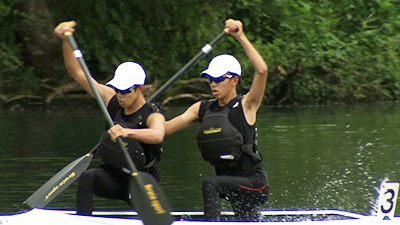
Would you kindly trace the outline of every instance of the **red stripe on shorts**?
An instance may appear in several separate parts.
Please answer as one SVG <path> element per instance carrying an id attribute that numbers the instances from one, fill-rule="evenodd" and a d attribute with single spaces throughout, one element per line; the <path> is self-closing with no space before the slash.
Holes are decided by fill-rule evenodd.
<path id="1" fill-rule="evenodd" d="M 263 187 L 259 188 L 253 188 L 240 185 L 241 188 L 253 191 L 260 191 L 266 188 L 266 183 Z"/>

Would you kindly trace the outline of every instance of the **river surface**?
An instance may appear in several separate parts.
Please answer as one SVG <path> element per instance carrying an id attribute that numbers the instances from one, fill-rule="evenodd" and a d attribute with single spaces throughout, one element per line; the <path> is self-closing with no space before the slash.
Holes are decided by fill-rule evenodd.
<path id="1" fill-rule="evenodd" d="M 269 179 L 270 187 L 269 201 L 262 208 L 269 209 L 336 209 L 368 214 L 373 214 L 376 207 L 377 190 L 382 180 L 400 181 L 400 105 L 377 103 L 365 105 L 337 105 L 320 107 L 298 107 L 266 108 L 259 111 L 258 118 L 258 141 Z M 104 120 L 98 108 L 76 108 L 66 107 L 47 110 L 28 110 L 17 112 L 0 112 L 0 214 L 17 212 L 16 205 L 20 204 L 44 183 L 70 162 L 86 153 L 97 143 L 104 128 Z M 195 142 L 195 136 L 199 126 L 195 126 L 166 138 L 161 162 L 157 166 L 161 179 L 161 186 L 166 194 L 173 210 L 202 210 L 201 182 L 206 177 L 214 174 L 213 168 L 202 159 Z M 74 209 L 77 181 L 46 206 L 50 208 Z M 95 209 L 130 209 L 124 202 L 95 198 Z M 169 118 L 182 112 L 183 108 L 164 109 L 165 116 Z M 90 167 L 96 167 L 100 161 L 95 155 Z M 400 204 L 397 204 L 396 215 L 400 214 Z M 230 210 L 229 204 L 223 203 L 224 209 Z"/>

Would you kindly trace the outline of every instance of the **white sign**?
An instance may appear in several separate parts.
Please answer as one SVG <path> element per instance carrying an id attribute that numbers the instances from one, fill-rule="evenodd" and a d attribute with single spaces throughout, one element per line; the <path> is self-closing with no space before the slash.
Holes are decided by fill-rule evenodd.
<path id="1" fill-rule="evenodd" d="M 383 182 L 381 185 L 380 189 L 379 198 L 378 210 L 378 214 L 377 216 L 379 220 L 384 220 L 393 219 L 395 211 L 399 188 L 399 183 L 397 182 Z"/>

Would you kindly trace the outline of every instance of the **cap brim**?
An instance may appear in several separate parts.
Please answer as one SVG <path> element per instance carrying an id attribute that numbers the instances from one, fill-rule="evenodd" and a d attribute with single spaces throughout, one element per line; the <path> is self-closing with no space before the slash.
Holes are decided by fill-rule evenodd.
<path id="1" fill-rule="evenodd" d="M 111 80 L 107 83 L 105 84 L 108 86 L 112 86 L 112 87 L 117 89 L 120 90 L 126 90 L 132 87 L 133 85 L 134 87 L 134 83 L 132 82 L 121 80 L 122 79 L 116 80 L 117 79 L 113 79 Z"/>
<path id="2" fill-rule="evenodd" d="M 213 68 L 209 68 L 205 70 L 201 73 L 202 77 L 203 75 L 207 75 L 214 78 L 217 78 L 222 76 L 229 72 L 230 71 L 218 69 Z"/>

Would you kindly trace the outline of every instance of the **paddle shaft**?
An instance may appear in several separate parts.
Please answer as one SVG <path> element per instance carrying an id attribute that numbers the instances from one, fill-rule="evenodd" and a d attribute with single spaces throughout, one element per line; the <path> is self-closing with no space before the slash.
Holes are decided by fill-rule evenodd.
<path id="1" fill-rule="evenodd" d="M 92 77 L 81 52 L 74 37 L 73 37 L 72 33 L 68 32 L 65 33 L 66 37 L 74 51 L 74 55 L 78 60 L 80 64 L 89 83 L 94 95 L 97 102 L 109 127 L 115 126 L 114 125 L 114 124 L 98 91 L 96 85 L 92 79 Z M 138 171 L 131 158 L 121 138 L 119 137 L 118 136 L 117 141 L 123 153 L 128 164 L 129 169 L 132 173 L 136 173 Z"/>
<path id="2" fill-rule="evenodd" d="M 156 99 L 169 87 L 178 79 L 192 66 L 197 63 L 200 59 L 211 51 L 215 45 L 219 42 L 227 35 L 225 31 L 222 31 L 217 37 L 208 44 L 205 45 L 198 54 L 194 57 L 184 66 L 175 74 L 160 88 L 149 98 L 148 97 L 148 102 L 152 102 Z"/>

